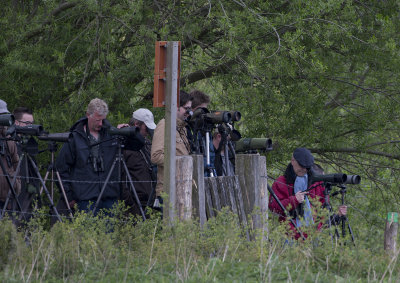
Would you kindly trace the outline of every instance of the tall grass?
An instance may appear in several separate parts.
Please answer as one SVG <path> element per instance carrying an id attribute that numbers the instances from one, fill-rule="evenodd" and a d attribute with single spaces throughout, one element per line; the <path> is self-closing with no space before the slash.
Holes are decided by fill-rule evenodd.
<path id="1" fill-rule="evenodd" d="M 22 230 L 17 230 L 10 220 L 4 219 L 0 222 L 0 281 L 5 282 L 175 282 L 325 282 L 400 282 L 400 266 L 397 253 L 391 256 L 384 254 L 381 243 L 383 239 L 381 232 L 372 234 L 357 226 L 356 245 L 352 244 L 350 238 L 333 240 L 327 231 L 316 232 L 312 229 L 308 230 L 309 237 L 304 241 L 286 243 L 285 226 L 277 224 L 272 218 L 267 224 L 268 230 L 253 231 L 251 235 L 252 240 L 248 241 L 235 216 L 226 210 L 220 213 L 201 229 L 195 220 L 166 226 L 155 213 L 145 223 L 132 217 L 125 217 L 121 208 L 117 208 L 113 214 L 119 217 L 110 218 L 105 216 L 91 217 L 83 213 L 77 214 L 74 220 L 58 223 L 51 228 L 47 228 L 45 219 L 35 218 Z M 360 235 L 368 235 L 368 239 L 364 240 Z"/>

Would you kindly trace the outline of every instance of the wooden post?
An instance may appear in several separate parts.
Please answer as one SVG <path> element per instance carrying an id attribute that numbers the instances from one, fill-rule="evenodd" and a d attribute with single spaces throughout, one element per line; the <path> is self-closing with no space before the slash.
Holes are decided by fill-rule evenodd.
<path id="1" fill-rule="evenodd" d="M 200 225 L 202 228 L 207 219 L 206 214 L 205 188 L 204 179 L 204 160 L 203 155 L 192 155 L 193 161 L 193 191 L 192 195 L 193 215 L 194 217 L 199 218 Z"/>
<path id="2" fill-rule="evenodd" d="M 384 237 L 384 248 L 387 253 L 393 256 L 396 252 L 397 242 L 398 221 L 398 213 L 394 212 L 390 212 L 389 214 L 388 212 L 388 216 L 385 228 Z"/>
<path id="3" fill-rule="evenodd" d="M 268 199 L 267 178 L 266 161 L 265 157 L 258 154 L 236 154 L 236 175 L 238 175 L 240 186 L 242 190 L 244 209 L 246 216 L 249 217 L 253 212 L 257 212 L 253 216 L 253 228 L 259 228 L 266 229 L 266 222 L 268 210 Z"/>
<path id="4" fill-rule="evenodd" d="M 165 191 L 169 196 L 169 201 L 167 198 L 164 207 L 164 211 L 163 215 L 167 222 L 172 223 L 176 216 L 176 206 L 175 208 L 176 200 L 175 168 L 176 164 L 175 162 L 176 154 L 176 129 L 177 107 L 177 94 L 179 51 L 179 42 L 167 42 L 166 83 L 166 112 L 165 123 L 164 164 L 164 187 Z"/>
<path id="5" fill-rule="evenodd" d="M 186 220 L 191 219 L 192 213 L 192 186 L 193 164 L 193 160 L 191 156 L 177 156 L 176 159 L 176 209 L 177 215 L 180 220 Z"/>

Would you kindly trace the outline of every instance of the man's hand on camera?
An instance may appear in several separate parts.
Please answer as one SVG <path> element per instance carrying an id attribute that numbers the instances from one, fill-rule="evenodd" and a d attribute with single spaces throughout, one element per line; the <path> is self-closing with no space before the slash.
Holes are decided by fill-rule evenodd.
<path id="1" fill-rule="evenodd" d="M 303 203 L 304 201 L 304 196 L 309 192 L 297 192 L 295 195 L 296 199 L 298 203 Z"/>
<path id="2" fill-rule="evenodd" d="M 345 216 L 347 213 L 347 207 L 346 205 L 342 205 L 338 207 L 338 215 L 341 216 Z"/>
<path id="3" fill-rule="evenodd" d="M 119 129 L 125 127 L 129 127 L 129 124 L 118 124 L 117 127 Z"/>

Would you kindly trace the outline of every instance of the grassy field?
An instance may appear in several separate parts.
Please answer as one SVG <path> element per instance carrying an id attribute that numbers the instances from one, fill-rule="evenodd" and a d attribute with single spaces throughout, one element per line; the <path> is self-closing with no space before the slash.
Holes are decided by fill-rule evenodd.
<path id="1" fill-rule="evenodd" d="M 398 261 L 398 253 L 394 255 L 386 255 L 383 251 L 383 231 L 369 230 L 355 225 L 356 246 L 348 239 L 332 240 L 327 230 L 321 233 L 309 231 L 309 238 L 304 242 L 285 244 L 284 228 L 271 219 L 263 231 L 253 231 L 251 235 L 252 240 L 248 241 L 234 216 L 225 210 L 201 229 L 196 221 L 164 225 L 156 215 L 144 222 L 137 222 L 132 218 L 122 217 L 121 209 L 114 212 L 120 216 L 110 219 L 105 217 L 93 218 L 83 214 L 77 215 L 74 220 L 58 223 L 50 229 L 45 216 L 36 218 L 24 229 L 18 229 L 7 219 L 0 221 L 0 281 L 5 282 L 168 282 L 174 281 L 191 282 L 400 282 L 400 265 Z"/>

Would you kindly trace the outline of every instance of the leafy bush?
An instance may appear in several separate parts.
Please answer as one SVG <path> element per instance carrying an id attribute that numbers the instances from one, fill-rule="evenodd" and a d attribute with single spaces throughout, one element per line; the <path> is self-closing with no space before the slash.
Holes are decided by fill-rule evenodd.
<path id="1" fill-rule="evenodd" d="M 399 279 L 400 273 L 398 262 L 398 254 L 392 257 L 384 254 L 382 248 L 373 248 L 370 244 L 382 242 L 382 235 L 378 233 L 370 234 L 370 239 L 357 238 L 354 246 L 350 238 L 340 239 L 332 238 L 326 229 L 317 233 L 312 227 L 307 232 L 308 236 L 306 240 L 293 241 L 286 235 L 287 223 L 279 224 L 273 218 L 267 220 L 265 229 L 251 232 L 249 241 L 245 232 L 248 227 L 239 227 L 237 217 L 227 210 L 220 211 L 216 218 L 210 219 L 202 229 L 196 221 L 177 222 L 168 226 L 155 212 L 145 221 L 126 215 L 123 206 L 114 208 L 113 217 L 102 215 L 93 217 L 84 213 L 77 213 L 73 220 L 55 224 L 52 228 L 48 228 L 46 221 L 34 218 L 24 229 L 17 230 L 9 220 L 0 221 L 1 249 L 1 264 L 0 280 L 5 281 L 37 281 L 50 282 L 65 281 L 70 282 L 83 281 L 87 282 L 158 281 L 222 282 L 243 281 L 257 282 L 262 281 L 274 282 L 281 281 L 332 281 L 345 282 L 368 281 L 395 281 Z"/>

